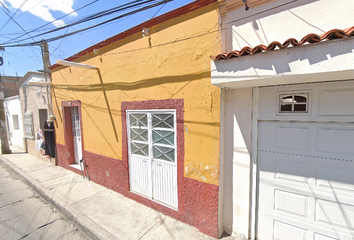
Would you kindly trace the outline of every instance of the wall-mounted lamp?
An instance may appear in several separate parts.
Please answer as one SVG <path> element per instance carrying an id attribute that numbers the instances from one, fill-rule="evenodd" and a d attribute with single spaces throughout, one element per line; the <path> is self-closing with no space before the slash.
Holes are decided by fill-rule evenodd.
<path id="1" fill-rule="evenodd" d="M 245 5 L 245 9 L 246 11 L 249 10 L 249 6 L 247 4 L 247 0 L 241 0 L 243 1 Z"/>
<path id="2" fill-rule="evenodd" d="M 100 50 L 101 49 L 93 49 L 94 54 L 98 55 Z"/>
<path id="3" fill-rule="evenodd" d="M 142 36 L 145 37 L 149 36 L 149 28 L 143 28 L 142 32 Z"/>
<path id="4" fill-rule="evenodd" d="M 36 93 L 36 94 L 39 99 L 42 95 L 42 94 L 38 89 Z"/>
<path id="5" fill-rule="evenodd" d="M 72 105 L 70 101 L 68 104 L 71 108 L 71 104 Z"/>

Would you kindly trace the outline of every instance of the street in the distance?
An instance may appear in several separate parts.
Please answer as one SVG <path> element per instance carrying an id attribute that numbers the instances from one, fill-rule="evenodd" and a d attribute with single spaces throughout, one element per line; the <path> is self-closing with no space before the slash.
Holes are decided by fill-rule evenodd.
<path id="1" fill-rule="evenodd" d="M 56 209 L 52 207 L 43 200 L 26 185 L 15 177 L 0 165 L 0 238 L 8 240 L 33 240 L 45 239 L 56 240 L 81 240 L 88 239 L 85 235 L 78 231 L 76 227 L 66 220 L 58 213 Z"/>

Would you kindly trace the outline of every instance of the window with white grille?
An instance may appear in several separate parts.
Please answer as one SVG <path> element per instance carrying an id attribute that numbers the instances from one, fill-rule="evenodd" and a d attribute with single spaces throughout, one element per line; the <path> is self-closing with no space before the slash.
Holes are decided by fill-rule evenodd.
<path id="1" fill-rule="evenodd" d="M 146 112 L 140 113 L 129 113 L 130 131 L 130 144 L 131 154 L 134 154 L 149 157 L 149 156 L 155 159 L 163 160 L 173 162 L 175 162 L 175 113 L 153 112 Z"/>
<path id="2" fill-rule="evenodd" d="M 24 116 L 25 135 L 26 138 L 34 139 L 33 132 L 33 120 L 32 113 L 25 113 Z"/>

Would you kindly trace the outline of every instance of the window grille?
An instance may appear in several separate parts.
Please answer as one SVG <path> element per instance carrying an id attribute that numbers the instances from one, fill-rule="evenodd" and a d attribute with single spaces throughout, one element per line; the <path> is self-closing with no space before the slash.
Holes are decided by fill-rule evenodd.
<path id="1" fill-rule="evenodd" d="M 307 93 L 296 93 L 294 94 L 279 94 L 279 113 L 291 113 L 295 112 L 300 113 L 307 113 L 308 111 L 308 104 L 309 94 Z"/>
<path id="2" fill-rule="evenodd" d="M 34 139 L 33 132 L 33 120 L 32 113 L 25 113 L 24 116 L 25 135 L 25 137 L 30 139 Z"/>

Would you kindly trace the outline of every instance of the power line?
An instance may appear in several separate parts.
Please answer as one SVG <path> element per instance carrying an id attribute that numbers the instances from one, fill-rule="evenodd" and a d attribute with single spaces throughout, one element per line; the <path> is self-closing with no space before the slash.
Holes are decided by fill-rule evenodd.
<path id="1" fill-rule="evenodd" d="M 13 21 L 24 31 L 27 35 L 35 41 L 35 39 L 33 39 L 17 21 L 12 18 L 14 17 L 10 16 L 10 14 L 8 12 L 4 11 L 5 14 Z M 36 53 L 30 48 L 30 49 L 36 56 Z M 2 4 L 3 6 L 5 5 L 3 4 Z"/>
<path id="2" fill-rule="evenodd" d="M 142 11 L 158 6 L 167 2 L 174 1 L 172 0 L 163 0 L 163 1 L 153 4 L 146 6 L 119 16 L 100 23 L 89 27 L 85 28 L 66 34 L 47 39 L 45 40 L 48 42 L 54 41 L 59 39 L 74 35 L 75 34 L 103 25 L 115 20 L 134 14 L 135 14 Z M 36 41 L 34 42 L 30 43 L 16 44 L 12 45 L 8 45 L 2 44 L 6 47 L 11 47 L 30 46 L 37 45 L 41 43 L 43 41 Z"/>
<path id="3" fill-rule="evenodd" d="M 63 17 L 59 17 L 59 18 L 52 21 L 43 25 L 32 30 L 27 33 L 31 33 L 48 25 L 67 16 L 84 8 L 100 0 L 95 0 L 91 2 L 71 12 L 62 16 Z M 14 40 L 26 35 L 27 34 L 22 34 L 22 35 L 9 40 L 10 41 L 8 41 L 3 44 L 5 44 L 12 41 L 13 40 Z M 38 2 L 37 6 L 39 4 Z M 26 40 L 25 38 L 24 40 Z"/>
<path id="4" fill-rule="evenodd" d="M 52 53 L 53 54 L 54 54 L 56 50 L 60 47 L 64 39 L 65 38 L 62 38 L 60 44 L 56 47 Z M 68 28 L 65 34 L 66 34 L 69 29 L 70 28 Z"/>
<path id="5" fill-rule="evenodd" d="M 116 12 L 127 10 L 127 9 L 137 7 L 137 6 L 147 4 L 147 3 L 157 1 L 155 0 L 147 0 L 143 2 L 140 1 L 144 0 L 137 0 L 121 5 L 117 7 L 106 10 L 90 15 L 89 16 L 85 18 L 72 23 L 68 24 L 40 34 L 33 36 L 36 37 L 44 35 L 51 33 L 82 23 L 98 18 L 109 15 Z M 29 38 L 21 39 L 16 41 L 12 41 L 12 40 L 17 39 L 25 35 L 21 35 L 21 36 L 15 38 L 4 43 L 2 43 L 2 45 L 16 43 L 16 42 L 20 42 L 26 40 L 30 39 Z M 34 29 L 36 30 L 40 28 L 42 28 L 41 27 Z M 59 19 L 52 21 L 53 22 L 57 20 Z M 140 2 L 142 3 L 138 3 L 138 2 Z M 171 1 L 173 0 L 168 0 Z M 50 23 L 46 24 L 47 25 Z M 32 32 L 35 30 L 31 31 Z"/>
<path id="6" fill-rule="evenodd" d="M 151 19 L 155 17 L 158 13 L 167 3 L 167 2 L 161 6 L 158 10 L 152 17 Z"/>
<path id="7" fill-rule="evenodd" d="M 11 17 L 12 18 L 9 18 L 1 28 L 0 31 L 7 25 L 10 21 L 18 12 L 28 0 L 24 0 L 20 6 L 13 14 Z"/>

